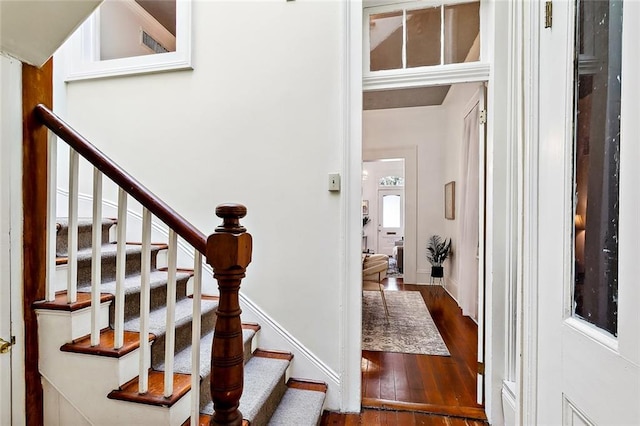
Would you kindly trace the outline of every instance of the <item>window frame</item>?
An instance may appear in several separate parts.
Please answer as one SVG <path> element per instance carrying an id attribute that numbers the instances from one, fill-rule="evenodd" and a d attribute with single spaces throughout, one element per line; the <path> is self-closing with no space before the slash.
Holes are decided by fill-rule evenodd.
<path id="1" fill-rule="evenodd" d="M 99 60 L 100 32 L 100 13 L 99 8 L 75 31 L 66 44 L 68 48 L 65 82 L 71 81 L 150 73 L 178 70 L 193 69 L 191 56 L 192 44 L 192 0 L 176 0 L 176 48 L 174 52 L 159 53 L 147 55 L 105 60 Z"/>
<path id="2" fill-rule="evenodd" d="M 469 0 L 420 0 L 404 3 L 397 3 L 363 8 L 363 56 L 362 60 L 363 68 L 363 85 L 365 90 L 378 90 L 396 88 L 404 88 L 427 85 L 433 85 L 447 83 L 478 82 L 488 80 L 490 70 L 490 66 L 486 59 L 486 50 L 482 46 L 482 40 L 487 40 L 483 20 L 483 1 L 479 0 L 480 4 L 480 37 L 481 43 L 479 60 L 475 62 L 458 63 L 386 70 L 370 71 L 370 41 L 369 26 L 370 16 L 381 13 L 402 12 L 405 16 L 407 11 L 418 10 L 432 7 L 447 6 L 472 2 Z M 441 21 L 441 32 L 444 26 Z"/>

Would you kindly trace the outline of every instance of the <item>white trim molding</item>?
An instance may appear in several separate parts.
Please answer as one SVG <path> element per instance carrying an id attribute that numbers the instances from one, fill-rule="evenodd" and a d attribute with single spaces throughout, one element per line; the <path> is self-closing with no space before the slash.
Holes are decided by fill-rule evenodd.
<path id="1" fill-rule="evenodd" d="M 368 91 L 411 88 L 438 85 L 460 83 L 481 82 L 489 80 L 490 70 L 490 64 L 477 62 L 473 63 L 454 64 L 439 66 L 415 68 L 410 70 L 402 70 L 382 71 L 378 72 L 374 75 L 368 76 L 363 79 L 363 90 Z"/>
<path id="2" fill-rule="evenodd" d="M 362 125 L 362 0 L 343 2 L 342 45 L 342 82 L 341 86 L 342 102 L 343 173 L 345 178 L 341 207 L 343 241 L 342 246 L 341 264 L 340 319 L 341 323 L 339 339 L 340 375 L 340 409 L 344 412 L 359 412 L 361 403 L 361 332 L 362 296 L 359 286 L 351 285 L 355 282 L 360 282 L 362 269 L 360 260 L 361 244 L 361 223 Z"/>
<path id="3" fill-rule="evenodd" d="M 416 229 L 417 231 L 417 191 L 418 183 L 417 158 L 418 146 L 402 146 L 380 149 L 367 149 L 363 150 L 363 161 L 371 161 L 389 158 L 403 158 L 405 166 L 405 211 L 404 276 L 405 282 L 417 283 L 417 255 L 418 251 Z M 358 196 L 360 200 L 360 194 Z"/>
<path id="4" fill-rule="evenodd" d="M 538 242 L 537 236 L 538 222 L 538 178 L 537 174 L 539 159 L 539 71 L 539 30 L 541 22 L 539 17 L 543 5 L 535 2 L 522 4 L 520 9 L 524 26 L 523 44 L 524 92 L 525 101 L 523 107 L 524 111 L 523 134 L 523 168 L 529 172 L 523 175 L 523 192 L 521 212 L 527 211 L 531 213 L 522 218 L 522 256 L 521 273 L 518 291 L 518 309 L 517 352 L 521 360 L 516 372 L 516 380 L 519 386 L 519 391 L 516 409 L 516 420 L 521 424 L 535 424 L 537 417 L 537 380 L 538 322 L 537 313 L 538 309 L 537 270 Z"/>

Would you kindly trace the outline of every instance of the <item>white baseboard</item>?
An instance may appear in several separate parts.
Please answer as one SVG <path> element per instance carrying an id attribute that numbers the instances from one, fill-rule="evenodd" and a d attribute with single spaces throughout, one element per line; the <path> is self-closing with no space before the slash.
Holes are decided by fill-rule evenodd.
<path id="1" fill-rule="evenodd" d="M 515 382 L 504 381 L 503 384 L 501 393 L 502 397 L 503 414 L 504 422 L 505 426 L 516 426 L 516 403 L 515 386 Z"/>
<path id="2" fill-rule="evenodd" d="M 294 356 L 289 374 L 293 377 L 305 378 L 322 381 L 328 383 L 328 390 L 324 408 L 331 410 L 340 410 L 340 398 L 341 380 L 339 375 L 272 318 L 262 310 L 244 294 L 240 294 L 240 301 L 243 314 L 243 321 L 255 322 L 260 324 L 259 343 L 261 347 L 290 351 Z"/>

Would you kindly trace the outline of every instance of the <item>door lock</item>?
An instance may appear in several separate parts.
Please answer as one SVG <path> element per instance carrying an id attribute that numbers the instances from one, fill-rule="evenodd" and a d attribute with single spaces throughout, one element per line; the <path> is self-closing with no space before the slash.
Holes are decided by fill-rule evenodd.
<path id="1" fill-rule="evenodd" d="M 0 354 L 4 354 L 9 352 L 11 348 L 12 344 L 11 343 L 4 340 L 5 339 L 0 338 Z"/>

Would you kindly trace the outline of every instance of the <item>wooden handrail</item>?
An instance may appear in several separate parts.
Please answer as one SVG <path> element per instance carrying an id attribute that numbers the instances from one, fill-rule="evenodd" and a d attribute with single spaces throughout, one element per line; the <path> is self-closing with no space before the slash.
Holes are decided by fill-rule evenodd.
<path id="1" fill-rule="evenodd" d="M 201 253 L 206 255 L 207 247 L 207 237 L 169 206 L 130 175 L 50 110 L 42 104 L 38 104 L 35 108 L 35 114 L 41 122 L 105 175 L 139 202 L 153 214 Z"/>

